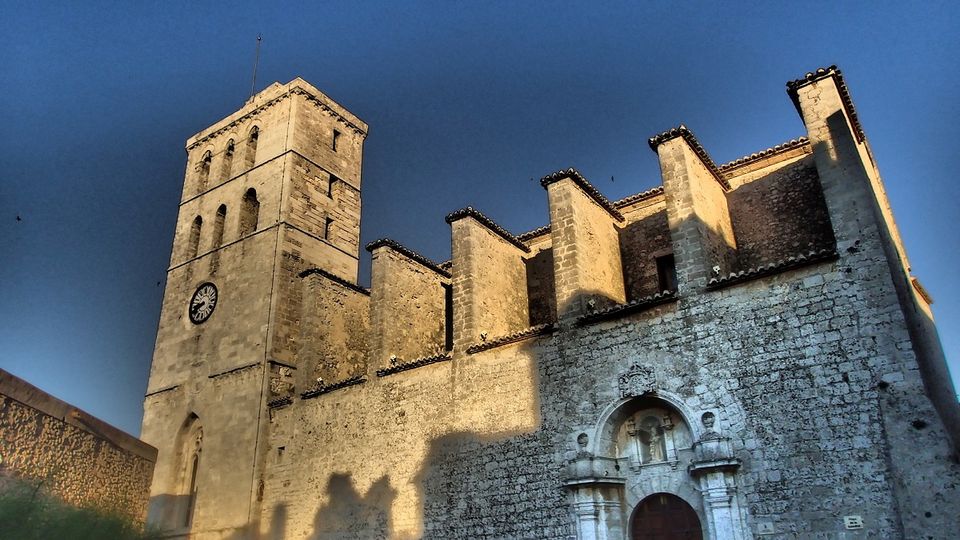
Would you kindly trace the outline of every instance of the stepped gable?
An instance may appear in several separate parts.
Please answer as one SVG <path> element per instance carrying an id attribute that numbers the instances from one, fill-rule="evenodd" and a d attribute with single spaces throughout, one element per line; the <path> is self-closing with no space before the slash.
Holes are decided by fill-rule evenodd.
<path id="1" fill-rule="evenodd" d="M 452 277 L 448 269 L 444 269 L 443 264 L 439 264 L 391 239 L 387 238 L 382 238 L 369 243 L 364 247 L 367 251 L 372 253 L 376 249 L 382 247 L 388 247 L 398 252 L 428 268 L 446 277 Z"/>

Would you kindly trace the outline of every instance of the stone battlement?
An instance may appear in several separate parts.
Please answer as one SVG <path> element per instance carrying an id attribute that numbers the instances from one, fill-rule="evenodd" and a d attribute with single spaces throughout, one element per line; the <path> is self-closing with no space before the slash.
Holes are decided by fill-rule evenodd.
<path id="1" fill-rule="evenodd" d="M 356 291 L 371 296 L 369 334 L 353 338 L 374 343 L 363 364 L 349 367 L 345 373 L 373 376 L 405 371 L 528 339 L 545 339 L 556 329 L 623 317 L 689 296 L 827 260 L 835 255 L 835 244 L 808 139 L 802 137 L 717 167 L 689 129 L 683 125 L 649 139 L 653 151 L 674 141 L 705 165 L 719 191 L 699 190 L 695 182 L 685 179 L 611 202 L 576 169 L 559 170 L 540 180 L 550 199 L 550 224 L 516 236 L 473 207 L 463 208 L 447 215 L 454 255 L 447 268 L 394 241 L 383 238 L 365 246 L 373 255 L 373 282 L 369 291 Z M 675 241 L 668 216 L 683 214 L 685 201 L 704 196 L 715 198 L 712 207 L 726 209 L 723 213 L 696 215 L 698 242 L 713 242 L 709 222 L 721 220 L 733 234 L 724 251 L 705 251 L 692 261 L 698 272 L 677 273 L 675 253 L 684 248 Z M 302 279 L 311 279 L 310 289 L 337 286 L 337 278 L 318 269 L 301 272 Z M 622 269 L 618 272 L 594 272 L 588 261 L 599 249 L 609 258 L 600 264 Z M 684 163 L 665 151 L 660 166 L 669 171 Z M 317 376 L 327 381 L 334 373 L 318 371 Z"/>

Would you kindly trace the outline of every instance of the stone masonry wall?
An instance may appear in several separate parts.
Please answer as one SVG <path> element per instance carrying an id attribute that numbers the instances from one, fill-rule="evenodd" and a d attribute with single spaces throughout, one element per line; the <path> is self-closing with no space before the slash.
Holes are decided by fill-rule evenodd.
<path id="1" fill-rule="evenodd" d="M 901 535 L 893 485 L 898 479 L 888 462 L 878 382 L 896 381 L 917 387 L 916 365 L 910 361 L 908 335 L 896 327 L 888 301 L 892 291 L 879 264 L 851 275 L 844 259 L 719 290 L 691 295 L 675 303 L 610 322 L 571 328 L 553 336 L 456 358 L 296 403 L 276 414 L 270 446 L 284 448 L 284 468 L 269 466 L 263 515 L 265 531 L 280 525 L 269 520 L 282 506 L 285 530 L 296 539 L 323 530 L 337 537 L 374 538 L 384 534 L 393 538 L 558 538 L 569 534 L 571 523 L 560 475 L 580 433 L 592 433 L 603 410 L 618 399 L 616 379 L 637 361 L 655 367 L 660 391 L 683 400 L 695 423 L 701 411 L 717 411 L 719 429 L 730 435 L 743 466 L 737 475 L 739 497 L 749 511 L 748 526 L 771 523 L 781 538 L 841 538 L 844 515 L 861 515 L 865 522 L 864 537 L 896 538 Z M 945 539 L 957 504 L 958 465 L 940 459 L 940 476 L 927 488 L 942 504 L 930 510 L 928 534 Z M 338 527 L 352 526 L 375 513 L 374 527 L 348 533 Z M 925 451 L 902 456 L 906 464 L 930 461 Z M 337 496 L 364 504 L 336 504 Z"/>
<path id="2" fill-rule="evenodd" d="M 440 354 L 445 350 L 446 332 L 446 304 L 444 286 L 450 279 L 386 245 L 376 249 L 372 255 L 371 290 L 371 345 L 370 368 L 375 369 L 390 366 L 390 358 L 395 355 L 398 361 L 408 361 Z"/>
<path id="3" fill-rule="evenodd" d="M 343 380 L 366 373 L 370 318 L 369 313 L 369 296 L 323 275 L 314 274 L 306 277 L 303 284 L 304 303 L 301 315 L 302 319 L 295 386 L 302 391 L 314 386 L 318 377 L 329 383 Z"/>
<path id="4" fill-rule="evenodd" d="M 728 195 L 731 219 L 737 242 L 737 260 L 740 269 L 754 268 L 796 254 L 833 246 L 834 239 L 816 168 L 810 155 L 795 161 L 783 163 L 733 190 Z"/>
<path id="5" fill-rule="evenodd" d="M 43 487 L 70 504 L 115 511 L 141 522 L 146 518 L 149 494 L 157 450 L 133 437 L 49 395 L 5 371 L 0 370 L 0 476 L 10 474 L 17 478 L 40 483 Z"/>
<path id="6" fill-rule="evenodd" d="M 672 253 L 672 246 L 666 211 L 662 196 L 635 211 L 625 215 L 628 222 L 620 231 L 619 236 L 627 301 L 641 298 L 660 292 L 656 257 Z"/>
<path id="7" fill-rule="evenodd" d="M 475 218 L 468 216 L 451 222 L 454 321 L 453 328 L 455 343 L 464 346 L 481 341 L 481 333 L 491 338 L 511 333 L 529 326 L 526 273 L 522 258 L 522 251 Z"/>

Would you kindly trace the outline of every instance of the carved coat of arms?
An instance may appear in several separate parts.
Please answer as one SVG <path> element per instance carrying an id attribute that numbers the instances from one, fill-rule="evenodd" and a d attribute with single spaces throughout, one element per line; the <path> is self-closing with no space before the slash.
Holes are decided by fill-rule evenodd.
<path id="1" fill-rule="evenodd" d="M 656 373 L 654 367 L 640 364 L 633 364 L 626 373 L 622 374 L 618 380 L 619 393 L 621 397 L 634 397 L 653 392 L 657 389 Z"/>

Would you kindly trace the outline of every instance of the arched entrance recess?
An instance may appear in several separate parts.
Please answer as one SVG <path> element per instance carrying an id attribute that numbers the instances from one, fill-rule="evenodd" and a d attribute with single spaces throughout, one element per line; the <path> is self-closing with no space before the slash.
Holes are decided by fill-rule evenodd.
<path id="1" fill-rule="evenodd" d="M 655 493 L 643 499 L 634 510 L 630 523 L 630 540 L 702 540 L 703 536 L 700 521 L 694 509 L 685 501 L 679 497 L 666 493 Z"/>

